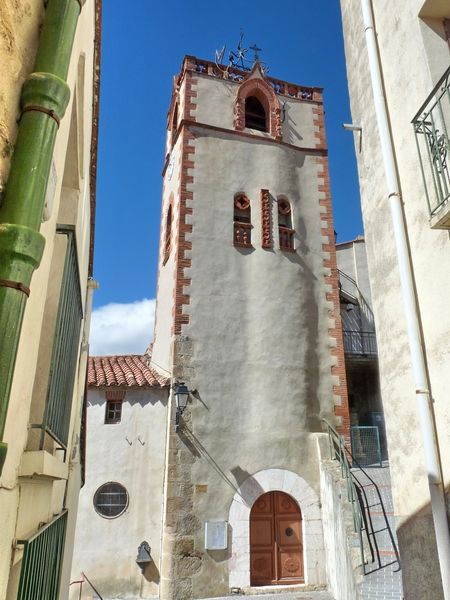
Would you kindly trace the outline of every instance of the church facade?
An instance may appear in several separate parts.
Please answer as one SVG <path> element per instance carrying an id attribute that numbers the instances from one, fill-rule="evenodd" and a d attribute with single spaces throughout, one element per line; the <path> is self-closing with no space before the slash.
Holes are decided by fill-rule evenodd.
<path id="1" fill-rule="evenodd" d="M 303 87 L 267 77 L 257 61 L 249 73 L 186 56 L 174 87 L 169 113 L 163 192 L 161 241 L 154 345 L 150 365 L 172 375 L 167 429 L 160 574 L 160 598 L 203 598 L 253 586 L 326 584 L 324 545 L 319 496 L 319 449 L 323 417 L 333 422 L 346 437 L 349 425 L 335 248 L 321 89 Z M 176 407 L 175 394 L 181 383 L 189 389 L 189 401 L 183 413 Z"/>

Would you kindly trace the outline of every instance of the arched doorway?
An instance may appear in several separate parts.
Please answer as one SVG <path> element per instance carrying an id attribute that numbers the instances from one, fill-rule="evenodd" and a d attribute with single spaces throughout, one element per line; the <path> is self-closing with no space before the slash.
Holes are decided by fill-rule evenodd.
<path id="1" fill-rule="evenodd" d="M 291 584 L 304 583 L 304 576 L 302 534 L 302 516 L 298 505 L 293 498 L 284 492 L 274 491 L 263 494 L 257 499 L 252 507 L 250 514 L 250 583 L 255 586 L 281 584 Z"/>

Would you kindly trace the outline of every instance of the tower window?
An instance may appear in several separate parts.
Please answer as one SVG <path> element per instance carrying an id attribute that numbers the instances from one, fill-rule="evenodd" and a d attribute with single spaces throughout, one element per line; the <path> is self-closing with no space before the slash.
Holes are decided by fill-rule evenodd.
<path id="1" fill-rule="evenodd" d="M 245 101 L 245 127 L 265 132 L 267 131 L 267 122 L 266 113 L 264 108 L 260 101 L 254 96 L 249 96 Z"/>
<path id="2" fill-rule="evenodd" d="M 164 253 L 163 264 L 165 264 L 170 256 L 171 246 L 171 239 L 172 217 L 172 205 L 170 204 L 167 212 L 166 221 L 165 237 L 164 246 Z"/>
<path id="3" fill-rule="evenodd" d="M 284 198 L 278 199 L 278 218 L 279 240 L 280 248 L 281 250 L 292 251 L 294 250 L 294 234 L 295 232 L 292 226 L 292 213 L 291 206 L 288 200 Z"/>
<path id="4" fill-rule="evenodd" d="M 249 199 L 244 195 L 240 194 L 235 197 L 234 202 L 234 245 L 242 247 L 251 247 L 251 231 L 252 227 L 251 222 L 251 211 Z"/>

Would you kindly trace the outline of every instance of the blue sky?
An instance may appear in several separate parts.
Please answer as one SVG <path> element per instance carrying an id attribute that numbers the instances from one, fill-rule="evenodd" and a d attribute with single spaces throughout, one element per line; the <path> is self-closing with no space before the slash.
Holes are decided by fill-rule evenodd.
<path id="1" fill-rule="evenodd" d="M 362 232 L 353 138 L 353 134 L 342 130 L 342 123 L 351 121 L 348 98 L 339 0 L 285 0 L 279 3 L 251 0 L 244 2 L 213 3 L 202 0 L 159 2 L 133 0 L 131 11 L 118 0 L 106 0 L 103 4 L 101 94 L 94 275 L 101 285 L 94 298 L 93 352 L 142 352 L 143 336 L 150 342 L 151 336 L 153 300 L 156 290 L 157 261 L 159 238 L 161 192 L 166 120 L 173 78 L 186 54 L 213 60 L 215 51 L 225 44 L 228 50 L 235 49 L 242 29 L 246 48 L 256 43 L 262 49 L 261 58 L 268 66 L 271 76 L 303 85 L 324 87 L 326 119 L 335 225 L 339 242 L 352 239 Z M 117 318 L 125 333 L 127 317 L 133 314 L 136 321 L 128 327 L 129 340 L 118 339 L 110 346 L 100 344 L 98 337 L 105 337 Z M 139 341 L 131 339 L 133 326 L 140 331 Z"/>

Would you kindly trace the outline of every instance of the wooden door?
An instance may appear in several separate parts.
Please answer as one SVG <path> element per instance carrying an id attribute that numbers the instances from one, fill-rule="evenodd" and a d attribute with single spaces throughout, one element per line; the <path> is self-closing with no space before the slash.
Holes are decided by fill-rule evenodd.
<path id="1" fill-rule="evenodd" d="M 250 574 L 251 584 L 256 586 L 263 585 L 304 583 L 302 537 L 302 522 L 300 510 L 296 502 L 288 495 L 282 492 L 268 492 L 260 497 L 253 506 L 250 515 Z"/>

